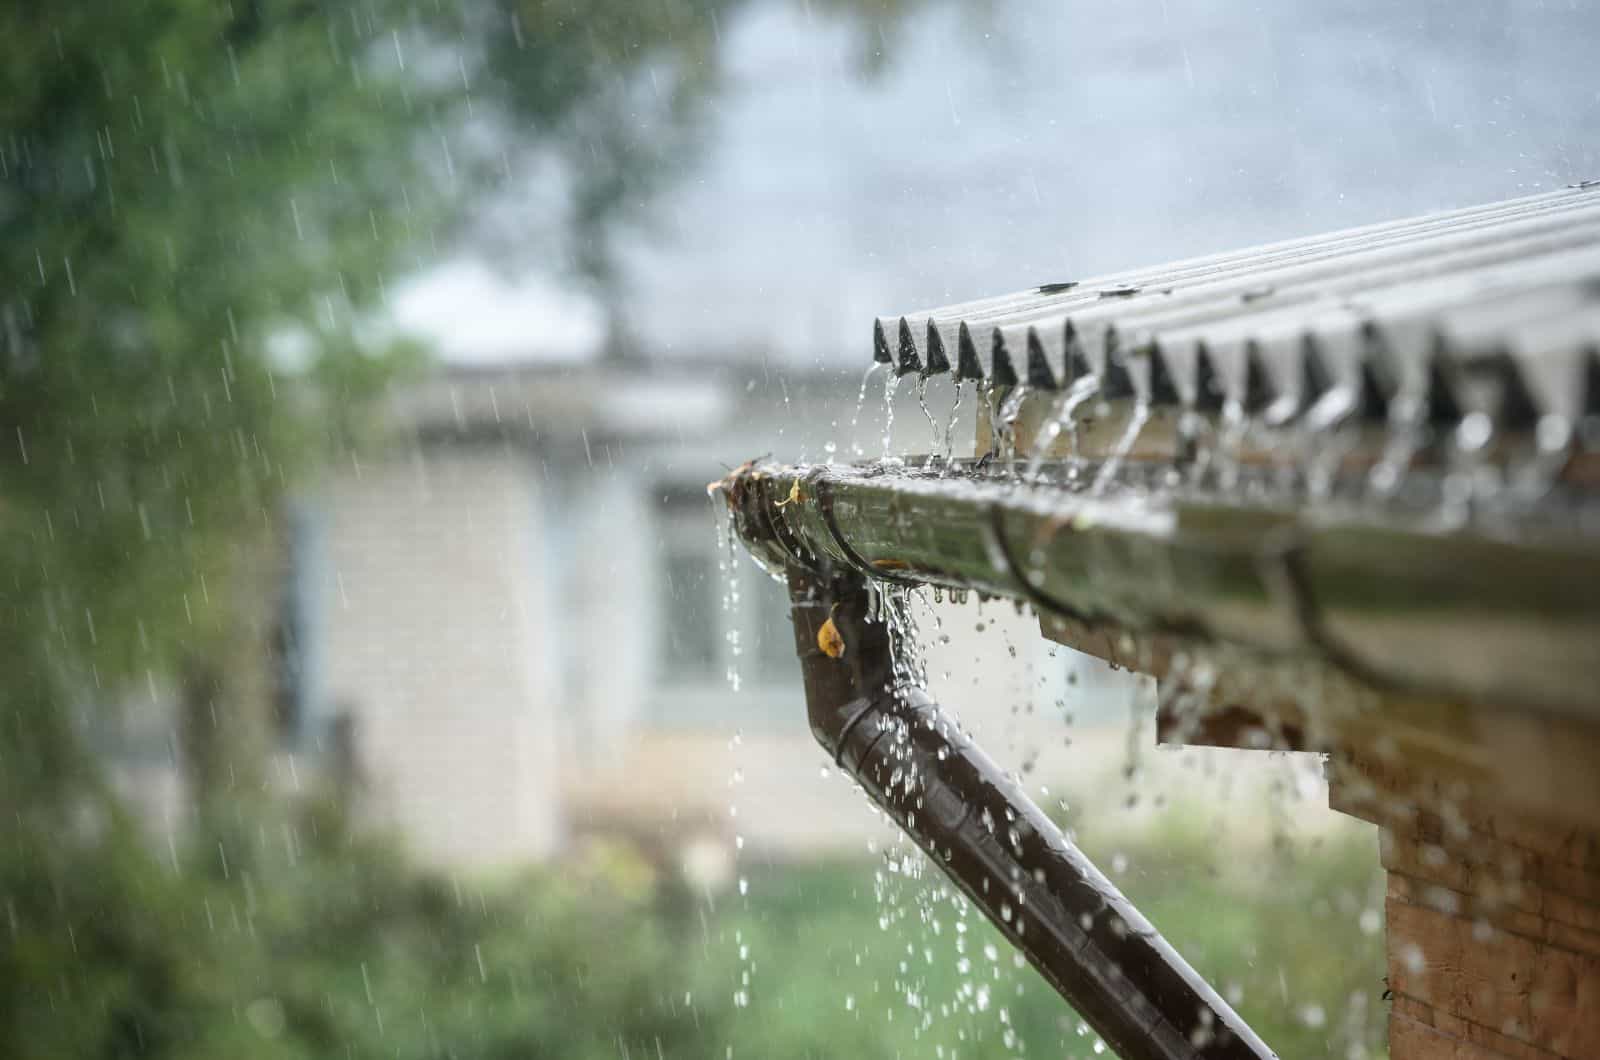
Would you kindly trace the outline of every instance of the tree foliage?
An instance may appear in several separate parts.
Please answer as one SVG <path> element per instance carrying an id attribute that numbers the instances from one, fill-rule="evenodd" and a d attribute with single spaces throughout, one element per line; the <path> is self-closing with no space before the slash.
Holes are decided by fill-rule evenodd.
<path id="1" fill-rule="evenodd" d="M 0 257 L 6 331 L 0 409 L 9 442 L 3 466 L 7 599 L 4 644 L 18 747 L 7 778 L 24 782 L 64 777 L 60 743 L 35 741 L 64 706 L 107 698 L 132 678 L 165 674 L 181 656 L 204 657 L 231 628 L 229 580 L 239 557 L 273 521 L 273 503 L 306 446 L 305 418 L 265 351 L 268 335 L 296 325 L 313 333 L 339 332 L 379 288 L 384 271 L 435 222 L 445 202 L 419 191 L 425 165 L 417 131 L 451 106 L 450 92 L 405 76 L 399 60 L 380 51 L 410 19 L 405 5 L 225 4 L 144 0 L 124 5 L 11 5 L 0 28 L 4 183 L 0 183 Z"/>
<path id="2" fill-rule="evenodd" d="M 163 865 L 124 831 L 86 848 L 29 834 L 26 847 L 0 860 L 0 884 L 11 926 L 0 952 L 0 1046 L 12 1060 L 57 1060 L 64 1057 L 258 1058 L 262 1060 L 557 1056 L 577 1060 L 618 1057 L 621 1041 L 648 1055 L 695 1056 L 703 1034 L 716 1035 L 727 1003 L 685 1007 L 679 992 L 687 922 L 668 913 L 647 868 L 625 857 L 556 875 L 532 872 L 492 887 L 417 871 L 389 847 L 347 833 L 339 809 L 322 803 L 277 818 L 275 828 L 235 831 L 225 839 L 226 868 L 217 848 L 195 848 Z"/>
<path id="3" fill-rule="evenodd" d="M 315 458 L 349 443 L 354 413 L 417 351 L 372 343 L 362 323 L 382 303 L 386 281 L 424 265 L 462 238 L 482 238 L 486 204 L 518 190 L 505 176 L 519 159 L 557 160 L 568 200 L 551 241 L 516 248 L 550 267 L 604 281 L 609 237 L 690 154 L 705 99 L 716 86 L 716 38 L 737 0 L 499 0 L 480 6 L 421 0 L 129 0 L 113 4 L 9 4 L 0 14 L 0 673 L 0 1054 L 11 1057 L 431 1055 L 525 1055 L 528 1041 L 549 1042 L 554 1056 L 616 1055 L 613 1033 L 673 1041 L 684 1021 L 660 1021 L 640 998 L 672 960 L 662 921 L 637 902 L 544 881 L 525 903 L 479 904 L 477 920 L 460 912 L 464 898 L 384 849 L 347 834 L 338 810 L 267 799 L 259 767 L 266 740 L 265 674 L 282 497 Z M 173 753 L 188 763 L 193 798 L 184 842 L 164 851 L 138 828 L 106 779 L 92 737 L 107 716 L 148 713 L 176 699 L 184 705 Z M 511 973 L 487 1022 L 481 958 Z M 627 945 L 628 961 L 615 967 L 592 957 Z M 481 917 L 504 921 L 490 939 Z"/>

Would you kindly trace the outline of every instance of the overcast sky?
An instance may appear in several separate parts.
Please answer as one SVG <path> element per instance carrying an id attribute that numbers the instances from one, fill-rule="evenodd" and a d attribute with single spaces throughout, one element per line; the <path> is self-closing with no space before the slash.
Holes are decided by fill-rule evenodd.
<path id="1" fill-rule="evenodd" d="M 994 0 L 981 14 L 950 4 L 932 4 L 897 41 L 881 76 L 861 77 L 855 34 L 790 0 L 769 0 L 722 28 L 729 75 L 699 160 L 660 202 L 660 230 L 625 246 L 626 312 L 646 354 L 768 356 L 798 362 L 865 363 L 871 316 L 1339 227 L 1524 194 L 1600 175 L 1600 79 L 1594 75 L 1600 25 L 1591 5 L 1508 0 L 1405 4 L 1386 0 L 1263 0 L 1258 4 L 1185 0 Z M 582 356 L 604 331 L 594 309 L 545 278 L 519 288 L 465 262 L 410 286 L 399 307 L 413 328 L 441 335 L 453 360 Z"/>

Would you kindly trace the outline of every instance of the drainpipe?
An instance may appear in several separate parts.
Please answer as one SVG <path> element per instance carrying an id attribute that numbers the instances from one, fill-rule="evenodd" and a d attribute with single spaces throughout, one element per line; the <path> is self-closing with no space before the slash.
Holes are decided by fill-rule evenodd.
<path id="1" fill-rule="evenodd" d="M 999 767 L 920 689 L 896 677 L 889 630 L 883 621 L 868 622 L 868 583 L 859 573 L 816 572 L 790 562 L 787 571 L 797 649 L 802 666 L 810 727 L 821 745 L 949 876 L 1122 1060 L 1266 1060 L 1276 1055 Z M 824 651 L 818 638 L 831 619 L 825 640 L 832 652 Z"/>

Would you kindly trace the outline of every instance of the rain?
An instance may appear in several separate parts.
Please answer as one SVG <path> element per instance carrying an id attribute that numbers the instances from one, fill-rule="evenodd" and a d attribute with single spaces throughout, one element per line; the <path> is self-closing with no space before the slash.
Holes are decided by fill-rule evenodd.
<path id="1" fill-rule="evenodd" d="M 1227 4 L 1198 0 L 376 0 L 13 6 L 0 20 L 0 439 L 0 667 L 0 1057 L 804 1058 L 1257 1057 L 1594 1056 L 1599 831 L 1593 452 L 1600 444 L 1600 105 L 1592 74 L 1600 11 L 1537 0 Z"/>

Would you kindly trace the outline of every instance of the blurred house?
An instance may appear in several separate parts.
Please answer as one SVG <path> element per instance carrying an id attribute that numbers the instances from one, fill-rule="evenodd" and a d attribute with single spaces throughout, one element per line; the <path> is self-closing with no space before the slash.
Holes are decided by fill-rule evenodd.
<path id="1" fill-rule="evenodd" d="M 653 723 L 670 733 L 714 722 L 717 747 L 725 747 L 741 712 L 765 717 L 793 705 L 794 681 L 772 622 L 784 616 L 749 569 L 719 573 L 716 526 L 704 486 L 718 465 L 685 451 L 692 446 L 738 451 L 726 435 L 739 410 L 729 387 L 715 377 L 588 366 L 448 370 L 397 397 L 390 412 L 397 443 L 385 458 L 335 469 L 297 505 L 285 615 L 293 676 L 284 717 L 286 747 L 313 759 L 344 741 L 371 815 L 433 861 L 492 865 L 550 856 L 573 834 L 586 799 L 617 826 L 649 827 L 626 819 L 629 799 L 680 809 L 654 778 L 627 775 L 613 798 L 585 782 L 627 758 L 629 732 Z M 725 677 L 736 638 L 752 660 L 745 692 L 735 698 Z"/>
<path id="2" fill-rule="evenodd" d="M 629 325 L 648 339 L 649 365 L 595 359 L 606 316 L 549 275 L 511 284 L 467 254 L 395 300 L 401 325 L 424 333 L 453 367 L 395 403 L 396 452 L 334 471 L 299 508 L 287 624 L 298 650 L 284 736 L 299 757 L 342 743 L 366 782 L 370 811 L 433 859 L 489 865 L 552 855 L 593 829 L 621 829 L 668 852 L 724 850 L 742 833 L 747 855 L 856 848 L 878 822 L 823 765 L 806 732 L 781 591 L 740 555 L 721 551 L 704 485 L 726 465 L 769 451 L 786 461 L 867 458 L 888 451 L 881 379 L 863 385 L 864 322 L 884 307 L 934 304 L 1290 235 L 1491 199 L 1592 175 L 1597 110 L 1571 102 L 1589 80 L 1592 13 L 1543 6 L 1511 18 L 1503 2 L 1417 13 L 1373 0 L 1339 5 L 1083 7 L 1024 0 L 983 15 L 958 4 L 928 7 L 867 64 L 847 27 L 814 17 L 806 5 L 756 4 L 724 28 L 725 89 L 690 179 L 651 207 L 650 224 L 618 248 Z M 1050 655 L 1030 619 L 996 607 L 981 615 L 945 605 L 930 647 L 930 677 L 968 723 L 997 730 L 985 746 L 1018 762 L 1074 739 L 1080 756 L 1060 768 L 1091 789 L 1096 769 L 1119 769 L 1134 743 L 1114 728 L 1101 751 L 1086 750 L 1082 723 L 1120 717 L 1150 686 Z M 923 452 L 941 443 L 951 395 L 941 386 L 927 415 L 906 385 L 892 404 L 894 450 Z M 515 202 L 533 203 L 545 189 L 517 187 Z"/>
<path id="3" fill-rule="evenodd" d="M 651 361 L 604 360 L 608 316 L 554 273 L 507 278 L 471 252 L 396 287 L 396 323 L 425 337 L 450 367 L 394 402 L 395 450 L 333 470 L 297 506 L 284 625 L 293 648 L 283 720 L 285 782 L 345 755 L 363 780 L 369 814 L 437 862 L 495 865 L 554 855 L 596 830 L 620 830 L 713 874 L 741 834 L 746 857 L 860 849 L 879 822 L 823 764 L 806 731 L 781 591 L 738 553 L 720 551 L 705 484 L 727 465 L 767 452 L 785 461 L 852 459 L 942 445 L 952 394 L 936 385 L 926 415 L 907 384 L 894 400 L 889 447 L 881 376 L 863 385 L 865 322 L 881 309 L 941 303 L 1229 247 L 1513 195 L 1593 176 L 1600 111 L 1590 99 L 1594 11 L 1493 1 L 1418 12 L 1383 2 L 1072 6 L 1021 0 L 984 12 L 933 4 L 909 21 L 868 78 L 852 33 L 796 4 L 758 3 L 724 27 L 724 89 L 691 176 L 650 207 L 650 222 L 617 247 L 626 316 Z M 1071 775 L 1079 789 L 1126 790 L 1094 779 L 1128 760 L 1124 715 L 1151 687 L 1082 660 L 1053 657 L 1026 615 L 943 607 L 929 647 L 930 677 L 968 725 L 993 729 L 984 746 L 1017 765 L 1052 752 L 1031 776 Z M 182 819 L 171 727 L 115 734 L 118 774 L 158 820 Z M 970 446 L 971 393 L 952 436 Z M 535 184 L 512 192 L 521 209 L 550 191 Z"/>
<path id="4" fill-rule="evenodd" d="M 736 834 L 749 832 L 753 848 L 789 854 L 852 847 L 877 823 L 841 782 L 826 783 L 808 731 L 783 589 L 719 537 L 720 515 L 705 486 L 774 431 L 774 423 L 828 425 L 856 405 L 857 380 L 791 371 L 737 386 L 715 364 L 648 370 L 601 362 L 579 367 L 452 368 L 399 396 L 390 410 L 399 443 L 388 456 L 335 469 L 297 505 L 285 617 L 293 652 L 284 739 L 303 761 L 348 749 L 370 815 L 432 861 L 489 866 L 549 857 L 588 831 L 618 831 L 715 877 Z M 793 438 L 820 457 L 830 438 Z M 882 410 L 874 410 L 859 429 L 875 431 Z"/>
<path id="5" fill-rule="evenodd" d="M 972 395 L 955 411 L 948 386 L 925 400 L 908 385 L 886 401 L 882 377 L 789 366 L 764 372 L 711 363 L 652 366 L 601 360 L 563 366 L 449 367 L 396 395 L 387 408 L 392 444 L 329 470 L 294 503 L 279 622 L 283 640 L 277 781 L 288 790 L 331 775 L 349 775 L 362 817 L 434 865 L 489 870 L 567 855 L 595 836 L 621 836 L 707 888 L 731 885 L 739 860 L 859 856 L 896 835 L 825 758 L 809 734 L 784 591 L 721 533 L 723 515 L 705 489 L 730 464 L 777 449 L 791 459 L 859 459 L 883 453 L 886 422 L 894 451 L 972 451 Z M 1136 758 L 1142 808 L 1159 810 L 1165 792 L 1193 802 L 1197 767 L 1227 789 L 1283 782 L 1281 772 L 1225 763 L 1231 752 L 1183 752 L 1187 765 L 1149 756 L 1154 685 L 1042 639 L 1033 616 L 1006 603 L 922 601 L 919 615 L 931 688 L 996 757 L 1059 805 L 1061 796 L 1123 810 Z M 145 723 L 108 736 L 113 775 L 161 832 L 182 833 L 190 806 L 180 780 L 177 725 L 145 710 Z"/>

